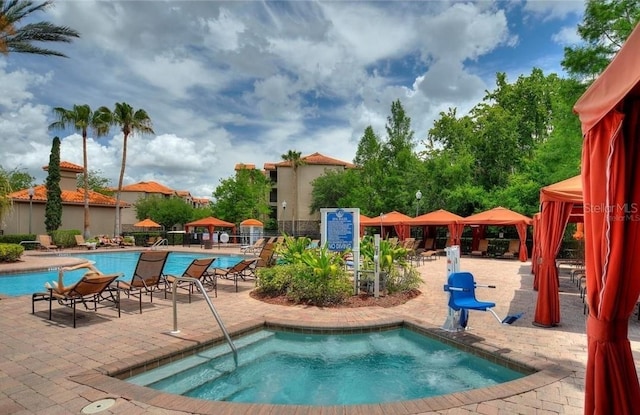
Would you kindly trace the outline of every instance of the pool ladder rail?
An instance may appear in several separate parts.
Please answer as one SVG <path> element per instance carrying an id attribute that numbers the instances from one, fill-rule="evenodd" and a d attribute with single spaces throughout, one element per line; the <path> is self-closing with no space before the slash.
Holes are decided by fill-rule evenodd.
<path id="1" fill-rule="evenodd" d="M 163 246 L 166 248 L 168 248 L 168 241 L 166 238 L 162 238 L 158 240 L 152 245 L 151 245 L 150 249 L 156 249 L 161 246 Z"/>
<path id="2" fill-rule="evenodd" d="M 170 334 L 177 334 L 181 332 L 178 328 L 177 313 L 177 303 L 176 299 L 177 295 L 177 282 L 182 281 L 194 283 L 202 294 L 218 324 L 223 334 L 233 353 L 235 365 L 238 366 L 238 355 L 237 350 L 224 325 L 218 313 L 206 292 L 200 280 L 195 278 L 190 277 L 178 276 L 172 285 L 172 295 L 173 317 L 173 329 Z"/>

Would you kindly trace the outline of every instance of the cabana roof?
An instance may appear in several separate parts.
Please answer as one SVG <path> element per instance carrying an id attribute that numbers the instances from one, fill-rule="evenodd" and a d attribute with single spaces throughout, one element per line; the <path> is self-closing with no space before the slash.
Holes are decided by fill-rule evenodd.
<path id="1" fill-rule="evenodd" d="M 562 181 L 541 188 L 540 195 L 540 202 L 554 201 L 558 201 L 579 203 L 583 203 L 582 179 L 581 174 Z"/>
<path id="2" fill-rule="evenodd" d="M 461 222 L 467 225 L 512 225 L 521 224 L 532 225 L 532 219 L 503 207 L 497 207 L 486 211 L 472 215 L 463 219 Z"/>
<path id="3" fill-rule="evenodd" d="M 460 216 L 450 212 L 443 209 L 438 210 L 413 218 L 408 223 L 413 226 L 424 225 L 439 225 L 443 226 L 452 223 L 457 223 L 463 220 L 464 218 Z"/>
<path id="4" fill-rule="evenodd" d="M 368 226 L 387 226 L 404 225 L 413 219 L 408 216 L 396 211 L 392 211 L 373 218 L 365 219 L 361 218 L 361 224 Z"/>

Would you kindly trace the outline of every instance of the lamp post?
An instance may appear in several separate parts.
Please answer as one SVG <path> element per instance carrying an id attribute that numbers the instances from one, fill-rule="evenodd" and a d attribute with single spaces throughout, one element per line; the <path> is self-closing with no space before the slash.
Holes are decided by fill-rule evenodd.
<path id="1" fill-rule="evenodd" d="M 33 187 L 28 188 L 29 206 L 29 215 L 28 228 L 28 232 L 31 236 L 32 230 L 32 202 L 34 195 L 35 191 Z"/>
<path id="2" fill-rule="evenodd" d="M 283 213 L 283 232 L 286 233 L 286 212 L 287 202 L 285 201 L 283 201 L 281 207 L 282 205 Z"/>
<path id="3" fill-rule="evenodd" d="M 422 194 L 420 190 L 418 190 L 415 195 L 417 201 L 416 204 L 416 217 L 418 216 L 419 212 L 419 203 L 422 197 Z"/>

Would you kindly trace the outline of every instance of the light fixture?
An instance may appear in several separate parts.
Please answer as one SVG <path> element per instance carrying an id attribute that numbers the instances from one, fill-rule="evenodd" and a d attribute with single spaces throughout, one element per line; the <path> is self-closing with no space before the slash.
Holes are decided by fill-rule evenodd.
<path id="1" fill-rule="evenodd" d="M 419 203 L 422 197 L 422 194 L 420 190 L 418 190 L 415 195 L 416 199 L 417 199 L 416 206 L 416 217 L 418 216 L 419 212 Z"/>
<path id="2" fill-rule="evenodd" d="M 282 204 L 281 205 L 283 210 L 282 219 L 282 229 L 283 233 L 287 232 L 286 231 L 286 212 L 287 202 L 283 200 Z"/>

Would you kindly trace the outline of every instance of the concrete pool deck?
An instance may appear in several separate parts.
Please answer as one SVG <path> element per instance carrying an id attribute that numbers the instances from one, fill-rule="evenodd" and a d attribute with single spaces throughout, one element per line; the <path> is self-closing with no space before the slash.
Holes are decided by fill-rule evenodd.
<path id="1" fill-rule="evenodd" d="M 185 343 L 220 336 L 220 331 L 202 298 L 189 304 L 182 298 L 178 306 L 180 335 L 172 336 L 172 303 L 155 294 L 153 303 L 143 302 L 143 313 L 139 315 L 137 300 L 123 298 L 122 317 L 118 319 L 115 310 L 80 311 L 76 330 L 72 328 L 70 310 L 54 304 L 53 320 L 49 321 L 45 303 L 36 304 L 36 314 L 31 315 L 31 296 L 0 297 L 0 407 L 1 414 L 61 414 L 80 413 L 88 405 L 106 398 L 115 399 L 115 404 L 99 414 L 167 414 L 212 413 L 208 402 L 194 403 L 175 396 L 122 388 L 120 384 L 108 385 L 90 373 L 129 362 L 145 360 L 148 355 L 179 348 Z M 397 407 L 381 406 L 371 413 L 463 414 L 583 414 L 586 349 L 585 320 L 582 301 L 567 272 L 560 274 L 561 326 L 547 329 L 532 326 L 537 294 L 532 288 L 533 279 L 529 264 L 518 261 L 462 257 L 460 269 L 472 272 L 480 284 L 495 284 L 497 289 L 479 289 L 478 298 L 497 302 L 496 311 L 500 316 L 521 312 L 526 314 L 511 326 L 500 326 L 489 313 L 475 312 L 470 313 L 470 330 L 465 333 L 471 340 L 502 353 L 512 352 L 526 360 L 534 360 L 556 369 L 557 378 L 541 382 L 532 381 L 525 390 L 503 390 L 500 396 L 483 390 L 466 392 L 472 396 L 467 402 L 448 396 L 420 405 L 398 403 Z M 253 299 L 249 296 L 254 281 L 239 282 L 241 292 L 235 293 L 232 281 L 219 280 L 218 298 L 211 298 L 225 324 L 232 330 L 250 325 L 257 321 L 291 321 L 303 326 L 352 326 L 378 324 L 391 321 L 413 321 L 429 326 L 441 327 L 445 319 L 447 295 L 443 290 L 446 272 L 446 260 L 438 259 L 419 266 L 424 282 L 421 287 L 422 295 L 394 308 L 369 307 L 346 309 L 270 305 Z M 220 403 L 214 413 L 277 414 L 346 414 L 342 407 L 277 407 Z M 0 273 L 29 268 L 46 268 L 67 265 L 77 261 L 66 255 L 81 251 L 71 250 L 58 257 L 29 251 L 22 264 L 0 265 Z M 640 323 L 634 314 L 629 323 L 629 337 L 637 368 L 640 372 Z M 176 250 L 216 254 L 221 253 L 238 254 L 238 248 L 208 249 L 176 247 Z M 350 413 L 357 413 L 360 408 L 351 408 Z"/>

